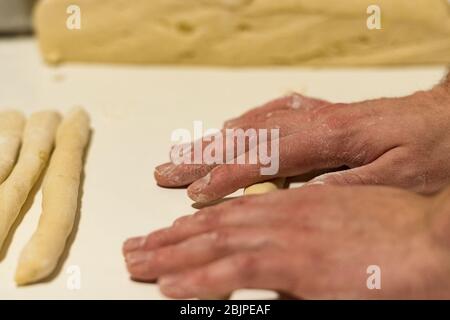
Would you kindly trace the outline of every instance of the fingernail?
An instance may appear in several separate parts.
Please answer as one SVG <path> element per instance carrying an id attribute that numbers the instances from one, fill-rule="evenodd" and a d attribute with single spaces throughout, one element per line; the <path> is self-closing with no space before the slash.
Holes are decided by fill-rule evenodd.
<path id="1" fill-rule="evenodd" d="M 208 174 L 195 182 L 190 186 L 190 191 L 191 191 L 195 194 L 201 193 L 210 183 L 211 179 L 211 173 L 208 173 Z"/>
<path id="2" fill-rule="evenodd" d="M 126 252 L 127 251 L 133 251 L 138 249 L 144 246 L 146 242 L 146 237 L 142 236 L 141 237 L 137 237 L 131 238 L 126 241 L 123 246 L 123 250 Z"/>
<path id="3" fill-rule="evenodd" d="M 312 181 L 305 184 L 304 186 L 320 185 L 324 185 L 325 183 L 324 181 L 318 180 L 314 181 L 316 180 L 312 180 Z"/>
<path id="4" fill-rule="evenodd" d="M 127 264 L 130 266 L 143 263 L 149 261 L 153 256 L 153 252 L 149 251 L 145 252 L 133 252 L 125 255 L 125 259 Z"/>
<path id="5" fill-rule="evenodd" d="M 180 180 L 181 178 L 178 171 L 176 170 L 180 167 L 172 163 L 167 163 L 169 164 L 164 164 L 159 166 L 154 169 L 154 176 L 157 182 L 162 185 L 165 186 L 177 186 L 180 184 Z"/>
<path id="6" fill-rule="evenodd" d="M 224 124 L 224 128 L 229 128 L 233 127 L 235 122 L 236 122 L 237 118 L 232 118 L 234 119 L 231 119 L 225 122 Z"/>
<path id="7" fill-rule="evenodd" d="M 176 297 L 193 295 L 193 288 L 184 281 L 184 277 L 177 275 L 173 275 L 169 276 L 164 276 L 160 278 L 158 282 L 162 292 L 167 295 Z"/>
<path id="8" fill-rule="evenodd" d="M 302 105 L 302 99 L 299 95 L 295 94 L 294 94 L 291 99 L 291 100 L 288 104 L 290 108 L 295 109 L 299 109 Z"/>
<path id="9" fill-rule="evenodd" d="M 171 163 L 168 163 L 160 165 L 155 168 L 155 173 L 160 176 L 166 176 L 171 174 L 169 173 L 172 173 L 175 167 L 175 165 Z"/>

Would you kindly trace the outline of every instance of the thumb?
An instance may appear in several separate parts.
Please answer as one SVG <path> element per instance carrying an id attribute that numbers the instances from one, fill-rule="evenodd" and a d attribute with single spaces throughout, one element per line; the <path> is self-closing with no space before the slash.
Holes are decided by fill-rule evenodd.
<path id="1" fill-rule="evenodd" d="M 401 184 L 398 180 L 398 168 L 393 165 L 401 152 L 401 150 L 397 148 L 393 148 L 381 156 L 376 160 L 372 162 L 362 166 L 340 171 L 327 173 L 321 175 L 313 179 L 304 185 L 304 187 L 312 185 L 384 185 L 401 186 Z"/>
<path id="2" fill-rule="evenodd" d="M 323 174 L 313 179 L 305 184 L 304 187 L 314 185 L 358 185 L 375 184 L 376 179 L 373 178 L 369 173 L 368 166 L 365 166 L 357 168 Z"/>

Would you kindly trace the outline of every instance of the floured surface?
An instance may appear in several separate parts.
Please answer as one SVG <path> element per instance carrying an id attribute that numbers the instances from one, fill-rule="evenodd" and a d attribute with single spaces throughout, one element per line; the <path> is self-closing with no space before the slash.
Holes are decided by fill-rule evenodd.
<path id="1" fill-rule="evenodd" d="M 143 234 L 168 225 L 179 216 L 195 211 L 184 190 L 168 190 L 157 187 L 153 179 L 153 168 L 168 159 L 171 131 L 177 128 L 193 129 L 193 120 L 202 120 L 208 128 L 220 126 L 225 119 L 235 116 L 250 107 L 293 90 L 309 95 L 342 102 L 374 97 L 402 95 L 430 87 L 444 75 L 444 68 L 377 70 L 311 70 L 305 69 L 251 70 L 152 68 L 143 67 L 71 66 L 56 68 L 45 67 L 41 62 L 33 42 L 29 40 L 0 41 L 0 108 L 16 108 L 26 113 L 47 108 L 57 108 L 64 113 L 76 105 L 82 105 L 89 111 L 94 131 L 86 162 L 81 215 L 74 242 L 58 276 L 47 283 L 17 289 L 12 279 L 20 252 L 35 229 L 40 215 L 41 197 L 40 192 L 35 196 L 32 206 L 16 230 L 7 254 L 0 254 L 0 299 L 10 298 L 35 299 L 51 298 L 70 299 L 94 298 L 117 299 L 164 299 L 155 285 L 134 283 L 129 280 L 121 253 L 122 242 L 128 237 Z M 81 290 L 69 290 L 66 283 L 70 280 L 70 266 L 78 266 L 81 271 Z M 234 298 L 271 298 L 273 293 L 261 291 L 240 291 Z"/>

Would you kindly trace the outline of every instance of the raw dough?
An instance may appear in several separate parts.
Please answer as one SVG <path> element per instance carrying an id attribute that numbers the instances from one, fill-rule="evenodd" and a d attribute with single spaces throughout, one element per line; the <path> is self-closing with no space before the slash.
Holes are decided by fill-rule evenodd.
<path id="1" fill-rule="evenodd" d="M 24 116 L 20 112 L 12 111 L 4 111 L 0 113 L 0 184 L 5 181 L 5 180 L 11 172 L 19 151 L 25 120 Z"/>
<path id="2" fill-rule="evenodd" d="M 78 197 L 83 164 L 84 151 L 88 142 L 90 133 L 90 122 L 87 113 L 80 108 L 70 113 L 63 121 L 57 132 L 56 147 L 51 159 L 45 178 L 43 186 L 43 193 L 42 214 L 37 229 L 21 254 L 15 278 L 17 284 L 22 285 L 38 281 L 49 275 L 55 268 L 65 247 L 66 241 L 72 230 L 76 216 L 78 205 Z"/>
<path id="3" fill-rule="evenodd" d="M 247 187 L 244 191 L 244 195 L 252 195 L 268 193 L 283 188 L 285 183 L 285 178 L 278 178 L 273 180 L 262 183 L 257 184 Z"/>
<path id="4" fill-rule="evenodd" d="M 41 173 L 46 164 L 54 144 L 55 134 L 57 127 L 60 122 L 60 115 L 55 112 L 48 111 L 32 114 L 25 126 L 23 137 L 23 143 L 17 163 L 7 180 L 0 186 L 0 250 L 12 225 L 16 219 L 31 190 Z"/>
<path id="5" fill-rule="evenodd" d="M 44 0 L 39 3 L 34 18 L 40 46 L 45 60 L 52 63 L 71 61 L 124 63 L 193 64 L 241 66 L 256 65 L 291 65 L 295 64 L 324 66 L 335 65 L 390 65 L 444 63 L 450 63 L 450 11 L 446 0 L 326 0 L 132 0 L 79 0 L 74 3 L 80 7 L 81 29 L 68 29 L 65 24 L 70 15 L 66 11 L 73 0 Z M 368 30 L 367 25 L 367 7 L 373 3 L 381 7 L 382 30 Z"/>

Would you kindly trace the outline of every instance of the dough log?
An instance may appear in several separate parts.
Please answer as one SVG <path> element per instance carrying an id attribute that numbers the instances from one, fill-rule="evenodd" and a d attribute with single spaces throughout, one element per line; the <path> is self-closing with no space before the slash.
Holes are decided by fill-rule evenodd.
<path id="1" fill-rule="evenodd" d="M 244 191 L 244 195 L 251 195 L 262 194 L 274 191 L 283 188 L 283 187 L 285 183 L 285 178 L 279 178 L 266 182 L 257 184 L 247 187 Z"/>
<path id="2" fill-rule="evenodd" d="M 5 111 L 0 113 L 0 184 L 5 181 L 8 176 L 11 172 L 16 159 L 20 147 L 23 130 L 25 123 L 25 118 L 21 113 L 14 111 Z"/>
<path id="3" fill-rule="evenodd" d="M 52 273 L 56 266 L 63 252 L 68 238 L 72 230 L 76 216 L 78 205 L 78 196 L 83 164 L 84 152 L 90 136 L 90 121 L 86 112 L 81 109 L 76 109 L 65 118 L 58 129 L 56 137 L 56 147 L 51 159 L 43 184 L 42 214 L 37 229 L 23 250 L 21 254 L 15 276 L 15 280 L 18 285 L 23 285 L 39 281 Z"/>
<path id="4" fill-rule="evenodd" d="M 16 219 L 30 192 L 45 166 L 53 148 L 56 130 L 60 121 L 60 116 L 54 112 L 47 111 L 33 114 L 26 124 L 23 137 L 23 144 L 20 152 L 18 161 L 13 170 L 7 179 L 0 187 L 0 249 L 11 227 Z"/>
<path id="5" fill-rule="evenodd" d="M 128 0 L 42 0 L 37 3 L 34 17 L 36 34 L 44 58 L 48 63 L 79 62 L 239 66 L 290 65 L 321 66 L 366 66 L 389 65 L 450 64 L 450 12 L 447 0 L 230 0 L 133 0 L 131 6 Z M 366 24 L 374 19 L 366 12 L 371 5 L 377 5 L 381 11 L 380 24 L 381 30 L 371 30 Z M 76 20 L 80 21 L 80 29 L 67 28 L 66 24 Z M 68 8 L 76 3 L 80 12 L 67 13 Z"/>

